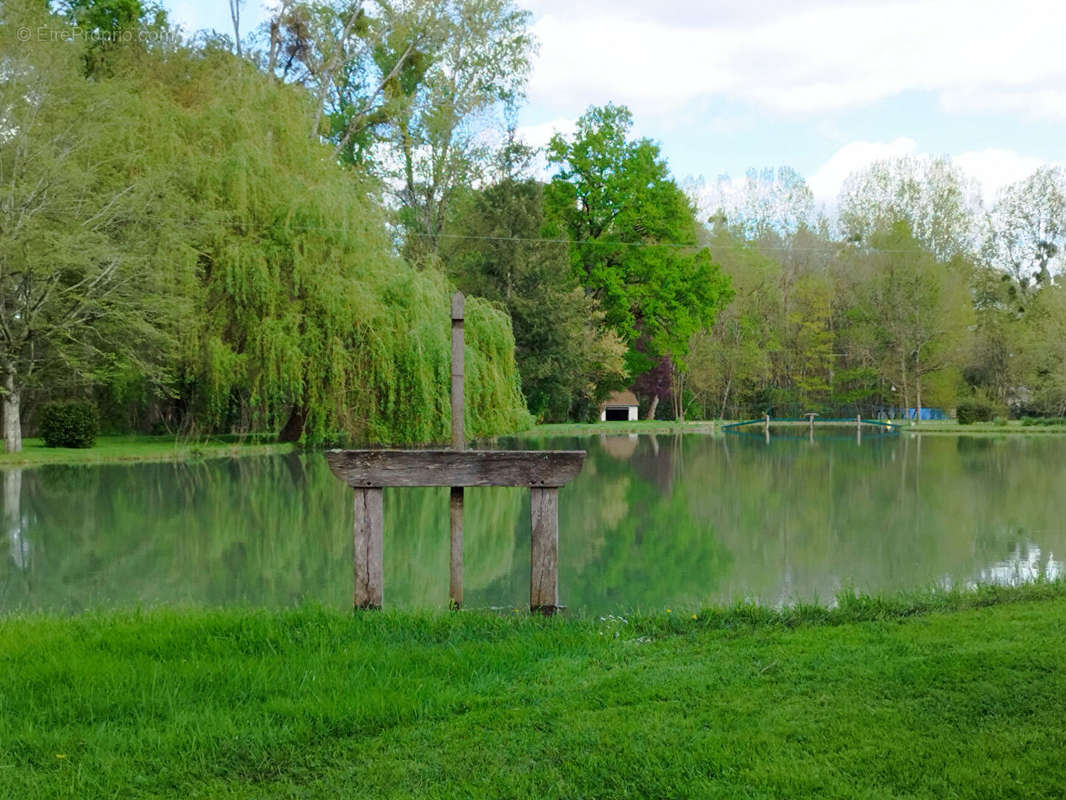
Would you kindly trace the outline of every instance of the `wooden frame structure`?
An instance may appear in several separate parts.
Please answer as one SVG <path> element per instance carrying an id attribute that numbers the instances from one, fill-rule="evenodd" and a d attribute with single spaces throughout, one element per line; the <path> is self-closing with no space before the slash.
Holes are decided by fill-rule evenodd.
<path id="1" fill-rule="evenodd" d="M 332 472 L 354 490 L 353 546 L 354 604 L 357 609 L 381 609 L 383 601 L 383 487 L 450 487 L 450 603 L 457 610 L 462 604 L 464 488 L 469 487 L 496 486 L 529 487 L 531 506 L 531 548 L 530 609 L 537 613 L 552 614 L 560 609 L 558 586 L 558 489 L 580 474 L 586 451 L 531 451 L 465 450 L 464 417 L 464 298 L 460 292 L 452 296 L 451 385 L 452 450 L 330 450 L 325 454 Z"/>
<path id="2" fill-rule="evenodd" d="M 380 609 L 383 601 L 383 487 L 443 487 L 522 486 L 529 487 L 531 504 L 531 548 L 530 607 L 532 611 L 551 614 L 560 608 L 558 589 L 558 490 L 580 472 L 586 453 L 582 451 L 331 450 L 325 456 L 333 473 L 354 489 L 354 604 L 357 609 Z"/>

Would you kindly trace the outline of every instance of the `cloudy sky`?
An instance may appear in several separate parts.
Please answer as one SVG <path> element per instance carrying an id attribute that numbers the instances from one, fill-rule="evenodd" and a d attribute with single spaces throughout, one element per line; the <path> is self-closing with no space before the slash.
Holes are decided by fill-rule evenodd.
<path id="1" fill-rule="evenodd" d="M 526 139 L 542 145 L 555 129 L 565 131 L 589 104 L 623 103 L 633 111 L 638 133 L 658 141 L 677 178 L 702 176 L 710 183 L 725 174 L 739 179 L 749 167 L 792 166 L 806 177 L 819 200 L 831 202 L 848 173 L 880 157 L 907 154 L 948 154 L 980 182 L 989 198 L 1003 184 L 1024 177 L 1041 163 L 1066 163 L 1066 62 L 1062 55 L 1066 2 L 1059 0 L 739 0 L 526 0 L 540 45 L 521 122 Z M 173 17 L 186 28 L 230 29 L 226 0 L 170 0 Z M 266 17 L 257 0 L 248 0 L 244 14 L 256 22 Z"/>

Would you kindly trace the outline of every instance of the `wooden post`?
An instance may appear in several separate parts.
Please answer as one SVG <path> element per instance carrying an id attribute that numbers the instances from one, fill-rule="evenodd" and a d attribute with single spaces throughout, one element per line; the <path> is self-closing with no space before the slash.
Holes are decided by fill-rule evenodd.
<path id="1" fill-rule="evenodd" d="M 452 295 L 451 304 L 452 334 L 451 339 L 451 412 L 452 448 L 458 450 L 465 450 L 464 411 L 464 382 L 465 378 L 464 323 L 465 300 L 462 293 L 457 292 Z"/>
<path id="2" fill-rule="evenodd" d="M 354 489 L 354 519 L 353 534 L 354 556 L 354 605 L 356 609 L 381 609 L 383 597 L 383 512 L 382 489 L 378 487 Z"/>
<path id="3" fill-rule="evenodd" d="M 862 419 L 861 415 L 857 415 L 857 444 L 861 445 L 861 431 Z"/>
<path id="4" fill-rule="evenodd" d="M 554 614 L 559 608 L 558 579 L 558 487 L 542 488 L 532 487 L 530 491 L 531 513 L 531 554 L 530 607 L 532 612 L 548 615 Z"/>
<path id="5" fill-rule="evenodd" d="M 463 525 L 464 487 L 451 487 L 449 504 L 450 516 L 450 574 L 449 591 L 450 605 L 453 610 L 457 610 L 461 607 L 463 600 Z"/>
<path id="6" fill-rule="evenodd" d="M 464 324 L 465 300 L 462 292 L 455 292 L 451 299 L 451 413 L 452 449 L 465 450 L 465 408 L 464 397 L 465 379 Z M 451 607 L 457 609 L 461 607 L 463 599 L 463 521 L 464 487 L 450 487 L 450 587 L 449 594 Z"/>

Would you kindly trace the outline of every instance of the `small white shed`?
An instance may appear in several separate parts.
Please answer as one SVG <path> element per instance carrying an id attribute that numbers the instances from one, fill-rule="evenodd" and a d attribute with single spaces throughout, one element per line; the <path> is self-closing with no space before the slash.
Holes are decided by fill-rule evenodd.
<path id="1" fill-rule="evenodd" d="M 601 406 L 601 421 L 636 421 L 638 417 L 638 400 L 631 391 L 613 392 Z"/>

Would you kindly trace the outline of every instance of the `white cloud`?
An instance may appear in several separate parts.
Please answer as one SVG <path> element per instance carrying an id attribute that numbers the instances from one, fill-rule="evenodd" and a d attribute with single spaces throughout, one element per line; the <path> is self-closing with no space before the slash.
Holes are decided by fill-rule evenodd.
<path id="1" fill-rule="evenodd" d="M 519 138 L 529 146 L 540 148 L 545 147 L 553 136 L 557 133 L 567 136 L 571 135 L 575 128 L 575 120 L 566 118 L 560 118 L 547 122 L 517 127 L 516 132 Z"/>
<path id="2" fill-rule="evenodd" d="M 638 115 L 663 113 L 704 97 L 722 97 L 755 102 L 779 112 L 818 112 L 859 106 L 909 91 L 935 92 L 946 109 L 987 101 L 1038 116 L 1066 116 L 1066 60 L 1061 58 L 1061 32 L 1066 26 L 1066 3 L 1026 0 L 1005 4 L 998 0 L 903 0 L 860 3 L 824 0 L 815 3 L 757 2 L 713 4 L 683 3 L 650 4 L 633 0 L 593 0 L 581 5 L 553 0 L 540 0 L 535 28 L 542 48 L 529 86 L 533 103 L 572 111 L 609 100 L 629 104 Z"/>
<path id="3" fill-rule="evenodd" d="M 554 170 L 548 163 L 544 149 L 552 137 L 557 133 L 567 137 L 572 135 L 575 129 L 575 120 L 563 118 L 544 123 L 520 126 L 516 130 L 517 138 L 526 144 L 539 150 L 531 166 L 532 176 L 539 180 L 548 181 L 554 173 Z"/>
<path id="4" fill-rule="evenodd" d="M 991 206 L 1000 190 L 1007 185 L 1025 179 L 1046 163 L 1040 159 L 1022 155 L 1010 149 L 988 148 L 983 150 L 966 152 L 953 157 L 953 161 L 967 174 L 976 179 L 980 185 L 986 206 Z"/>
<path id="5" fill-rule="evenodd" d="M 915 154 L 917 150 L 917 142 L 911 138 L 901 137 L 888 142 L 855 141 L 847 144 L 839 149 L 806 180 L 818 203 L 831 203 L 835 201 L 846 178 L 851 174 L 868 166 L 876 161 Z"/>

